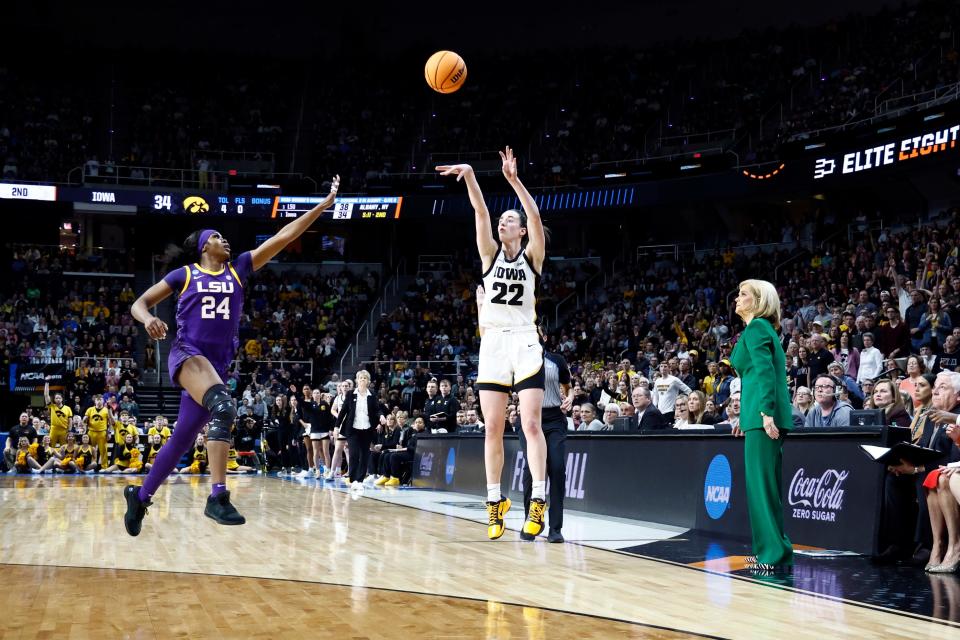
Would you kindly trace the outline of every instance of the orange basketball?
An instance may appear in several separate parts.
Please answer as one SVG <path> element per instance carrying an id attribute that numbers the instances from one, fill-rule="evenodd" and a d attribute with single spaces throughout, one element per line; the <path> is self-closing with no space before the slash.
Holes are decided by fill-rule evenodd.
<path id="1" fill-rule="evenodd" d="M 457 53 L 450 51 L 438 51 L 429 58 L 425 66 L 425 78 L 428 85 L 434 90 L 440 93 L 451 93 L 456 91 L 462 86 L 467 75 L 467 69 L 464 61 Z"/>

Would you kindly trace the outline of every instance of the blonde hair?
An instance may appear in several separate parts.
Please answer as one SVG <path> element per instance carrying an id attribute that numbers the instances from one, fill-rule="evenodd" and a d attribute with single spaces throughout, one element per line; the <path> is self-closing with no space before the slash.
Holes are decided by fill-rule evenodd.
<path id="1" fill-rule="evenodd" d="M 699 424 L 706 412 L 706 396 L 702 391 L 694 390 L 687 397 L 687 405 L 688 421 L 692 424 Z M 699 412 L 695 414 L 691 413 L 689 406 L 689 400 L 692 398 L 697 398 L 700 405 Z"/>
<path id="2" fill-rule="evenodd" d="M 774 285 L 768 281 L 755 279 L 749 279 L 741 282 L 739 287 L 748 291 L 754 299 L 755 303 L 753 313 L 755 318 L 763 318 L 769 321 L 776 330 L 780 330 L 781 310 L 781 305 L 778 293 Z"/>
<path id="3" fill-rule="evenodd" d="M 370 383 L 371 377 L 368 371 L 364 370 L 358 370 L 355 375 L 355 379 L 359 380 L 361 378 L 365 378 Z"/>

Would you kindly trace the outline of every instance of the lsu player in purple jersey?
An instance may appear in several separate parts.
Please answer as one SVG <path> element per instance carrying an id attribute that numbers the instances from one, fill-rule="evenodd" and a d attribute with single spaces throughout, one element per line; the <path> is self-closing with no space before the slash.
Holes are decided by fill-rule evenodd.
<path id="1" fill-rule="evenodd" d="M 173 384 L 183 389 L 179 414 L 173 434 L 159 453 L 142 487 L 130 485 L 124 489 L 127 508 L 123 523 L 130 536 L 138 535 L 152 497 L 183 455 L 193 444 L 198 433 L 209 423 L 207 436 L 208 460 L 213 486 L 204 514 L 220 524 L 239 525 L 246 521 L 232 504 L 225 484 L 227 461 L 232 429 L 237 415 L 233 400 L 223 382 L 226 373 L 238 350 L 238 329 L 245 287 L 250 276 L 306 231 L 322 212 L 333 205 L 341 180 L 335 176 L 328 196 L 309 212 L 283 227 L 279 232 L 254 250 L 240 254 L 234 261 L 229 243 L 218 231 L 208 229 L 192 233 L 184 244 L 186 254 L 194 258 L 193 263 L 173 270 L 136 300 L 131 309 L 132 316 L 144 325 L 151 339 L 165 339 L 168 326 L 148 311 L 171 295 L 177 295 L 177 337 L 170 349 L 168 367 Z"/>

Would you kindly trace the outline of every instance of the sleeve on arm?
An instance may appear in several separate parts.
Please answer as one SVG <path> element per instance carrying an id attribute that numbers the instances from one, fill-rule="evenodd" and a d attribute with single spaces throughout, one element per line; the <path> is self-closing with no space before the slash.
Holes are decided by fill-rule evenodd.
<path id="1" fill-rule="evenodd" d="M 252 256 L 251 252 L 247 251 L 238 256 L 237 260 L 231 263 L 232 266 L 236 273 L 236 276 L 240 279 L 241 285 L 246 286 L 247 282 L 254 271 L 253 266 Z"/>
<path id="2" fill-rule="evenodd" d="M 900 312 L 904 322 L 906 318 L 906 311 L 912 303 L 910 294 L 898 285 L 898 303 Z"/>
<path id="3" fill-rule="evenodd" d="M 840 407 L 834 417 L 834 426 L 850 426 L 850 415 L 852 407 L 848 405 Z"/>
<path id="4" fill-rule="evenodd" d="M 163 279 L 171 288 L 178 297 L 184 290 L 186 285 L 189 272 L 189 267 L 181 267 L 168 273 Z"/>
<path id="5" fill-rule="evenodd" d="M 571 384 L 571 375 L 568 364 L 565 359 L 561 357 L 557 357 L 558 377 L 560 384 Z"/>
<path id="6" fill-rule="evenodd" d="M 772 350 L 780 347 L 778 342 L 774 343 L 767 334 L 753 335 L 749 344 L 745 345 L 751 349 L 751 360 L 756 376 L 757 389 L 756 394 L 760 399 L 760 410 L 767 415 L 774 415 L 777 395 L 775 386 L 781 377 L 775 370 Z M 760 357 L 752 358 L 754 352 Z"/>

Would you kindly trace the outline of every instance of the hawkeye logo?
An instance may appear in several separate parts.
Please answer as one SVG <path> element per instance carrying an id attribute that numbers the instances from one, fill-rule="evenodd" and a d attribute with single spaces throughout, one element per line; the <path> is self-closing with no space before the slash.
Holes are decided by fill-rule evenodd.
<path id="1" fill-rule="evenodd" d="M 709 465 L 704 482 L 704 502 L 706 510 L 710 518 L 716 520 L 722 518 L 729 506 L 732 483 L 732 474 L 729 462 L 724 455 L 716 455 Z"/>
<path id="2" fill-rule="evenodd" d="M 209 211 L 209 205 L 204 198 L 197 196 L 189 196 L 183 200 L 183 207 L 186 212 L 191 214 L 206 213 Z"/>

